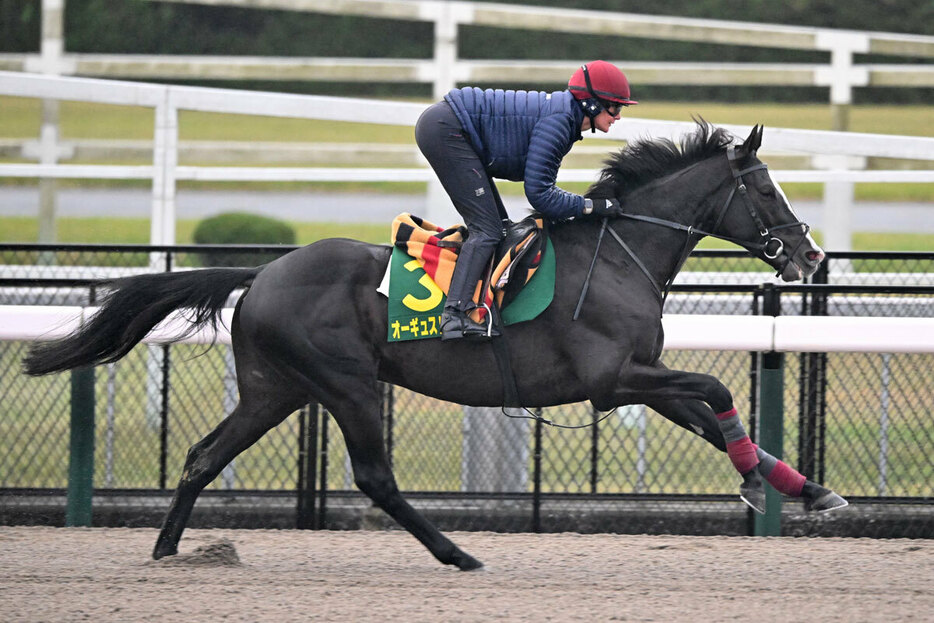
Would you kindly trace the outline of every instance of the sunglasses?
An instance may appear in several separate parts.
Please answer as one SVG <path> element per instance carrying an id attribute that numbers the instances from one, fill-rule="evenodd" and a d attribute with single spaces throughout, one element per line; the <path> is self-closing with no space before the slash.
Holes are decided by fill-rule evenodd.
<path id="1" fill-rule="evenodd" d="M 617 102 L 601 101 L 603 107 L 607 113 L 614 117 L 620 114 L 622 109 L 625 105 Z"/>

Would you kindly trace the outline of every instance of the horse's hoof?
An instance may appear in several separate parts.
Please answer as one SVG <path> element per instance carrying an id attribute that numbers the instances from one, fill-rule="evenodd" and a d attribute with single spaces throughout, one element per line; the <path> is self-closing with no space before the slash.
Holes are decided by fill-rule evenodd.
<path id="1" fill-rule="evenodd" d="M 483 568 L 483 564 L 478 560 L 464 552 L 459 552 L 455 557 L 453 563 L 462 571 L 471 571 Z"/>
<path id="2" fill-rule="evenodd" d="M 176 555 L 178 552 L 177 547 L 169 547 L 161 546 L 157 544 L 152 554 L 152 557 L 155 561 L 165 557 Z"/>
<path id="3" fill-rule="evenodd" d="M 744 481 L 740 487 L 740 499 L 756 512 L 760 514 L 765 514 L 766 510 L 766 494 L 762 478 L 758 474 L 757 470 L 754 469 L 743 475 Z"/>
<path id="4" fill-rule="evenodd" d="M 815 497 L 811 498 L 805 498 L 804 505 L 806 512 L 812 512 L 825 513 L 848 506 L 848 501 L 833 491 L 822 487 L 823 491 Z"/>

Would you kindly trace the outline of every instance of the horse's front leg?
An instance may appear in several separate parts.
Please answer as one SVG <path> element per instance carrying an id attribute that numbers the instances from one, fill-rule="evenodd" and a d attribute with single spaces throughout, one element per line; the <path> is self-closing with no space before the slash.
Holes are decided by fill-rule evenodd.
<path id="1" fill-rule="evenodd" d="M 668 369 L 660 364 L 652 366 L 629 362 L 620 369 L 612 387 L 591 392 L 591 401 L 597 409 L 606 410 L 619 405 L 640 403 L 658 407 L 668 418 L 701 434 L 717 447 L 726 451 L 732 463 L 743 479 L 740 489 L 741 499 L 758 512 L 765 512 L 765 493 L 762 479 L 757 469 L 759 460 L 755 446 L 746 432 L 734 406 L 731 392 L 717 379 L 710 375 Z"/>
<path id="2" fill-rule="evenodd" d="M 809 480 L 785 463 L 753 444 L 757 461 L 755 468 L 744 473 L 741 469 L 748 468 L 748 461 L 738 465 L 732 454 L 730 457 L 737 469 L 743 475 L 744 481 L 741 487 L 741 498 L 758 512 L 764 512 L 765 499 L 760 476 L 785 495 L 803 498 L 806 510 L 824 512 L 846 506 L 848 502 L 831 490 Z M 645 404 L 676 424 L 699 435 L 720 450 L 729 453 L 731 445 L 748 438 L 733 407 L 725 413 L 715 414 L 713 409 L 704 399 L 680 398 L 659 398 L 644 400 Z M 711 378 L 700 374 L 702 382 L 710 383 Z M 659 364 L 656 368 L 672 372 Z"/>

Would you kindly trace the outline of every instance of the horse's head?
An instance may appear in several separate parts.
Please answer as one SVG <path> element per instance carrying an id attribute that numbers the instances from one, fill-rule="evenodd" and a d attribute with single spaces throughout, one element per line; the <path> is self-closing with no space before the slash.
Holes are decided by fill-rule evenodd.
<path id="1" fill-rule="evenodd" d="M 793 281 L 813 275 L 825 254 L 809 234 L 809 227 L 797 218 L 787 198 L 756 153 L 761 144 L 763 127 L 756 125 L 742 144 L 729 148 L 727 153 L 730 169 L 735 182 L 725 203 L 721 208 L 711 231 L 729 237 L 774 268 L 784 281 Z"/>

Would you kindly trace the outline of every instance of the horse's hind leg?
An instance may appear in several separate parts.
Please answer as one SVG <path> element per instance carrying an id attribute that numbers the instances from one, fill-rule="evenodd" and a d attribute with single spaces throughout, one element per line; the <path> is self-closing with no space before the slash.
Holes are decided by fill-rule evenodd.
<path id="1" fill-rule="evenodd" d="M 383 437 L 383 427 L 379 414 L 379 398 L 376 382 L 350 382 L 346 380 L 341 386 L 340 396 L 336 400 L 322 400 L 341 428 L 352 464 L 356 485 L 377 505 L 420 541 L 441 563 L 453 565 L 464 571 L 478 569 L 483 564 L 460 549 L 405 500 L 399 490 L 390 466 Z"/>
<path id="2" fill-rule="evenodd" d="M 228 463 L 301 405 L 299 400 L 287 401 L 264 395 L 263 400 L 241 401 L 232 413 L 211 432 L 189 450 L 181 477 L 154 549 L 152 558 L 157 559 L 176 554 L 178 544 L 199 494 L 220 472 Z"/>

